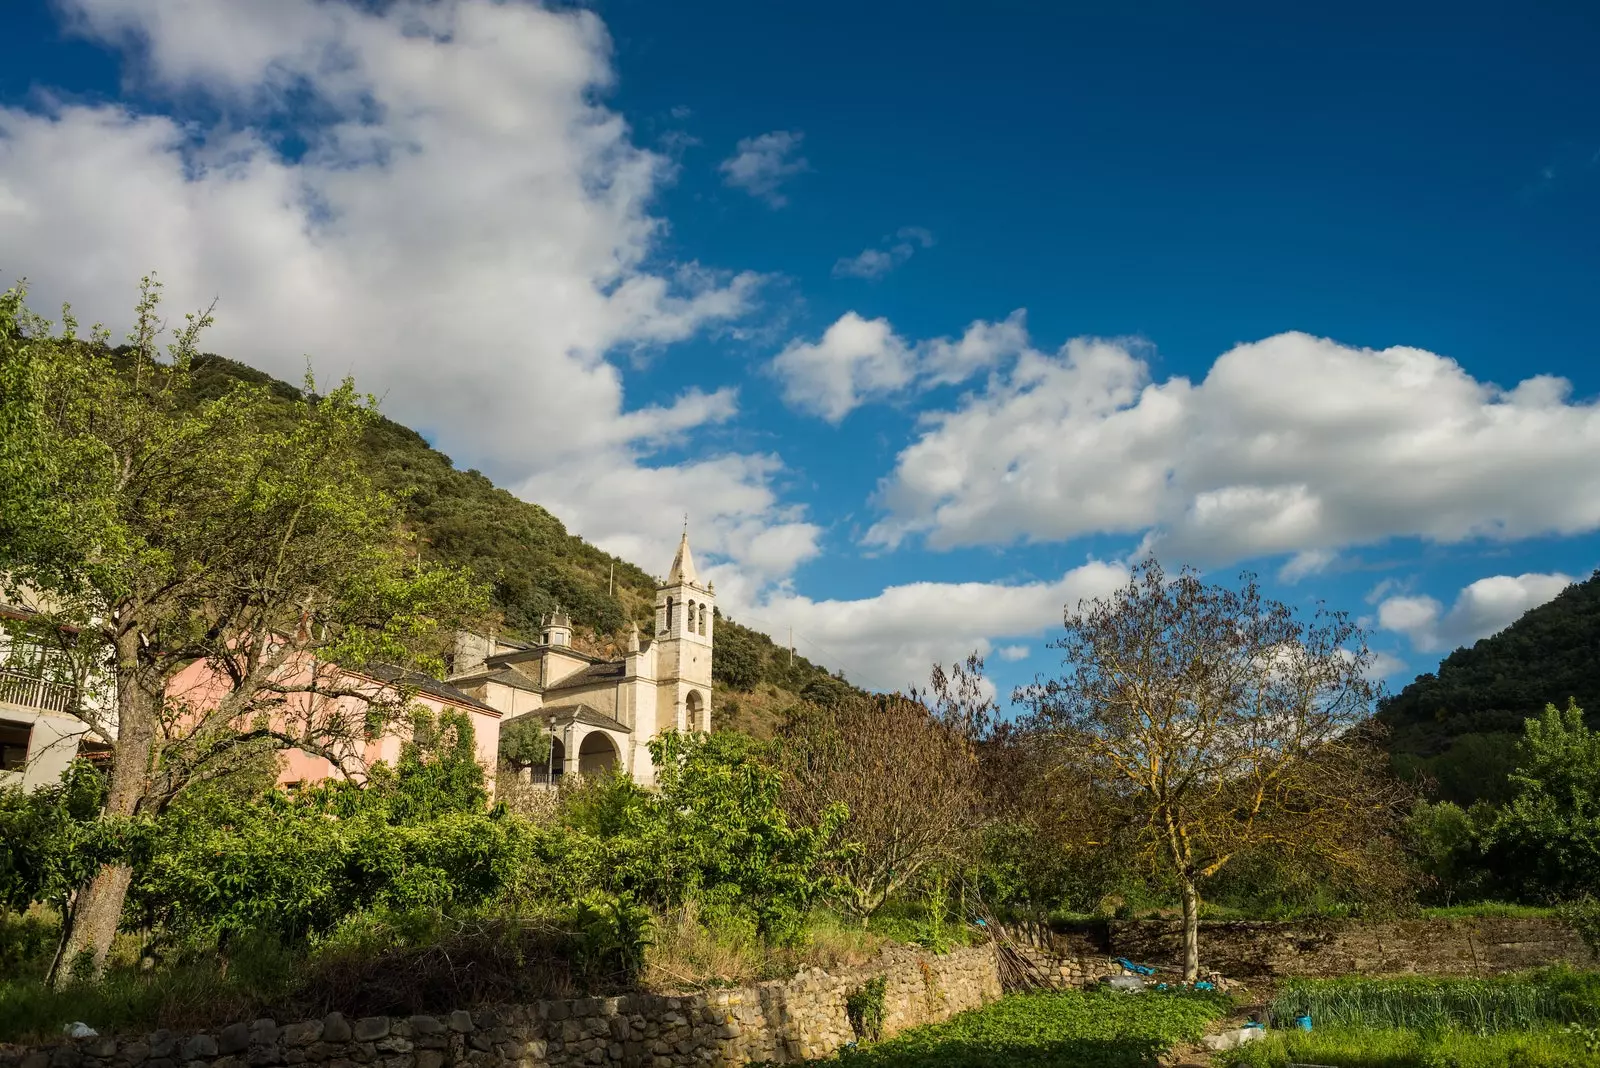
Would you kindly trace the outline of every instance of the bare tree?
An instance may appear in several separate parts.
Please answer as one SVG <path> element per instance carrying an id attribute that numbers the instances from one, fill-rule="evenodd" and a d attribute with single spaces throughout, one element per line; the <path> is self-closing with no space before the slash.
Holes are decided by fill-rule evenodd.
<path id="1" fill-rule="evenodd" d="M 975 657 L 947 672 L 935 666 L 929 690 L 887 695 L 845 695 L 823 704 L 804 704 L 791 711 L 779 731 L 788 763 L 785 804 L 799 820 L 815 826 L 831 804 L 844 803 L 850 815 L 842 831 L 849 844 L 833 862 L 850 910 L 866 922 L 887 900 L 942 863 L 964 861 L 974 849 L 980 807 L 979 782 L 975 742 L 994 709 L 981 684 L 982 661 Z"/>
<path id="2" fill-rule="evenodd" d="M 1281 858 L 1369 870 L 1372 877 L 1390 878 L 1388 852 L 1370 847 L 1403 817 L 1407 792 L 1384 774 L 1367 732 L 1375 690 L 1366 677 L 1372 660 L 1360 630 L 1343 614 L 1319 609 L 1312 623 L 1301 622 L 1288 606 L 1264 599 L 1252 575 L 1245 575 L 1240 590 L 1206 584 L 1189 568 L 1170 580 L 1153 558 L 1139 565 L 1124 588 L 1107 598 L 1085 602 L 1065 614 L 1066 635 L 1052 645 L 1063 652 L 1064 673 L 1016 692 L 1067 757 L 1090 767 L 1139 821 L 1148 859 L 1169 869 L 1182 887 L 1186 980 L 1198 975 L 1198 917 L 1201 885 L 1248 849 L 1270 848 Z"/>

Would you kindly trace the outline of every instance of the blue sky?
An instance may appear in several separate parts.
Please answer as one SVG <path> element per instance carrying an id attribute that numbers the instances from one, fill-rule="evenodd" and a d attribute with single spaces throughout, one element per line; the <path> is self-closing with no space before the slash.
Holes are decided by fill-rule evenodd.
<path id="1" fill-rule="evenodd" d="M 1142 546 L 1228 581 L 1248 565 L 1275 595 L 1308 608 L 1319 599 L 1364 618 L 1394 686 L 1600 565 L 1600 374 L 1593 329 L 1600 282 L 1600 27 L 1583 5 L 1283 4 L 1153 4 L 1073 13 L 1067 5 L 600 3 L 556 9 L 473 0 L 422 5 L 223 0 L 192 11 L 177 0 L 24 1 L 16 27 L 22 59 L 0 73 L 0 271 L 28 278 L 39 307 L 65 300 L 121 330 L 139 274 L 157 269 L 175 311 L 220 298 L 210 346 L 284 376 L 348 373 L 458 461 L 545 505 L 594 542 L 663 571 L 684 512 L 727 611 L 878 687 L 911 682 L 929 661 L 985 649 L 1001 691 L 1053 665 L 1045 645 L 1065 600 L 1105 593 Z"/>

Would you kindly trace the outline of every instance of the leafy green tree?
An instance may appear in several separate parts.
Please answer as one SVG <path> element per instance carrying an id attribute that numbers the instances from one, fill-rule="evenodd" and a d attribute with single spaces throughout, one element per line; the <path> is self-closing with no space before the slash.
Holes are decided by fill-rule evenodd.
<path id="1" fill-rule="evenodd" d="M 736 690 L 750 691 L 762 680 L 763 654 L 744 628 L 719 625 L 713 650 L 712 663 L 713 678 Z"/>
<path id="2" fill-rule="evenodd" d="M 513 771 L 544 766 L 549 759 L 552 747 L 550 735 L 536 716 L 525 716 L 502 722 L 499 737 L 499 760 Z"/>
<path id="3" fill-rule="evenodd" d="M 1496 814 L 1483 833 L 1487 863 L 1510 887 L 1530 899 L 1570 898 L 1593 892 L 1600 883 L 1600 733 L 1590 730 L 1575 700 L 1563 711 L 1550 704 L 1540 717 L 1526 720 L 1524 737 L 1517 750 L 1517 767 L 1511 778 L 1514 795 Z"/>
<path id="4" fill-rule="evenodd" d="M 0 424 L 7 436 L 0 449 L 7 471 L 27 463 L 31 476 L 0 502 L 0 570 L 9 600 L 30 606 L 68 654 L 108 666 L 115 679 L 114 700 L 77 709 L 97 735 L 116 746 L 104 813 L 110 819 L 156 816 L 191 783 L 215 778 L 266 750 L 294 747 L 341 761 L 350 743 L 396 722 L 409 702 L 407 671 L 437 669 L 448 629 L 486 607 L 465 573 L 418 564 L 393 499 L 372 486 L 355 450 L 376 412 L 348 381 L 324 396 L 309 381 L 286 422 L 280 401 L 262 386 L 241 383 L 197 405 L 192 394 L 197 340 L 211 315 L 189 315 L 162 359 L 157 353 L 159 284 L 144 280 L 129 348 L 115 353 L 100 329 L 81 339 L 68 312 L 59 336 L 22 308 L 20 292 L 7 298 L 0 321 Z M 106 863 L 76 893 L 69 916 L 67 960 L 89 957 L 97 973 L 115 933 L 132 870 L 127 863 Z M 174 677 L 197 662 L 205 666 L 206 692 L 196 701 L 170 691 Z M 373 664 L 394 665 L 388 686 L 353 679 L 334 664 L 362 670 Z"/>

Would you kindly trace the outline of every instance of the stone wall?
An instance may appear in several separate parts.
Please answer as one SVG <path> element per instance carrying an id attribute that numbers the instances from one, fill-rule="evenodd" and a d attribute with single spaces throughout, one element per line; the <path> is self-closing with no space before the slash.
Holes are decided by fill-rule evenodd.
<path id="1" fill-rule="evenodd" d="M 1347 921 L 1251 922 L 1205 921 L 1200 924 L 1200 952 L 1203 971 L 1217 970 L 1229 977 L 1311 977 L 1353 974 L 1492 974 L 1563 963 L 1586 968 L 1600 964 L 1575 931 L 1555 919 L 1476 918 L 1451 920 L 1401 920 L 1378 923 Z M 1045 940 L 1033 939 L 1041 954 L 1059 967 L 1070 961 L 1091 973 L 1109 958 L 1120 957 L 1147 964 L 1175 966 L 1182 960 L 1182 929 L 1180 921 L 1112 921 L 1075 925 L 1050 933 Z"/>
<path id="2" fill-rule="evenodd" d="M 873 977 L 885 977 L 884 1034 L 939 1020 L 999 998 L 1001 992 L 994 947 L 984 945 L 937 955 L 907 948 L 889 949 L 872 963 L 832 973 L 810 968 L 789 980 L 680 996 L 637 994 L 618 997 L 558 1000 L 443 1015 L 349 1020 L 339 1015 L 281 1026 L 272 1019 L 233 1024 L 214 1033 L 87 1038 L 41 1048 L 0 1047 L 0 1068 L 270 1068 L 301 1065 L 390 1068 L 562 1068 L 595 1065 L 647 1066 L 651 1068 L 799 1061 L 828 1055 L 855 1038 L 845 1010 L 845 998 Z"/>

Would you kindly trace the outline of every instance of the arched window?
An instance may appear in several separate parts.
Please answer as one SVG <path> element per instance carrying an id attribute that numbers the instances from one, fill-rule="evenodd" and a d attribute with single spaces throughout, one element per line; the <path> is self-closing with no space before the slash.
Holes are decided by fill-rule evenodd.
<path id="1" fill-rule="evenodd" d="M 696 604 L 692 600 L 687 603 L 687 614 L 685 624 L 685 629 L 686 633 L 693 634 L 695 630 L 696 610 Z"/>
<path id="2" fill-rule="evenodd" d="M 666 611 L 665 630 L 670 631 L 673 625 L 674 611 L 674 602 L 673 598 L 669 596 L 666 600 Z"/>
<path id="3" fill-rule="evenodd" d="M 704 636 L 706 633 L 706 607 L 703 602 L 698 609 L 698 634 Z"/>

